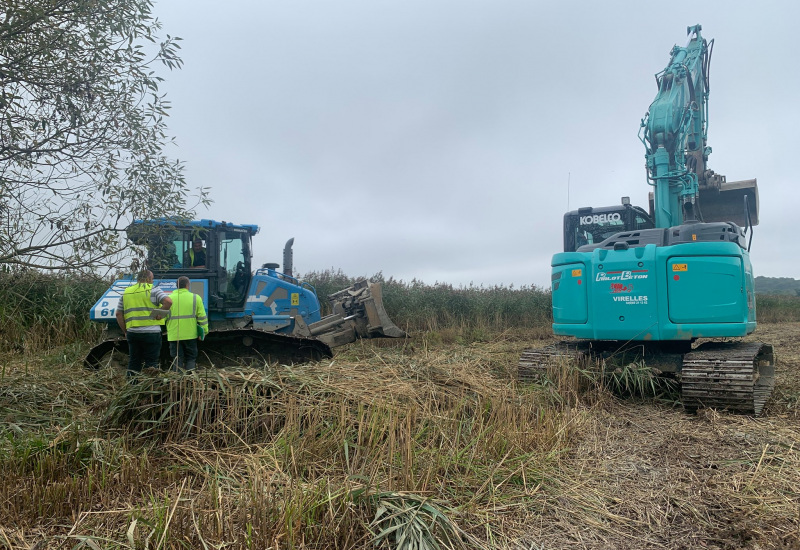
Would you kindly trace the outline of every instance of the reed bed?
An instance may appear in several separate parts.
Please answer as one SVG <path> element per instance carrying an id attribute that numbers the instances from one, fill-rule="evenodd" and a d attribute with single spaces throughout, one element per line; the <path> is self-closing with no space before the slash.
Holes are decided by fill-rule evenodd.
<path id="1" fill-rule="evenodd" d="M 552 319 L 550 290 L 533 285 L 519 287 L 499 285 L 485 287 L 472 285 L 459 286 L 443 283 L 426 284 L 415 279 L 409 282 L 384 277 L 380 272 L 369 278 L 382 283 L 384 303 L 388 312 L 397 325 L 410 330 L 433 332 L 455 328 L 465 332 L 479 330 L 495 332 L 517 327 L 528 327 L 549 325 Z M 305 274 L 304 279 L 315 287 L 323 305 L 327 307 L 326 296 L 353 284 L 357 279 L 346 275 L 339 271 L 330 270 Z"/>
<path id="2" fill-rule="evenodd" d="M 761 322 L 775 323 L 790 322 L 796 322 L 800 321 L 800 296 L 774 295 L 756 295 L 757 318 Z"/>
<path id="3" fill-rule="evenodd" d="M 776 344 L 778 383 L 764 418 L 753 419 L 709 411 L 687 416 L 645 365 L 557 365 L 542 383 L 521 385 L 514 380 L 521 350 L 550 342 L 548 323 L 531 304 L 542 299 L 549 311 L 549 294 L 535 289 L 456 289 L 440 284 L 441 301 L 430 302 L 425 284 L 386 283 L 385 302 L 390 315 L 412 333 L 412 340 L 358 342 L 338 351 L 334 359 L 303 366 L 230 364 L 188 375 L 152 371 L 129 384 L 119 369 L 84 370 L 80 363 L 93 330 L 71 324 L 78 341 L 33 335 L 60 330 L 44 323 L 60 309 L 43 310 L 38 325 L 4 324 L 0 368 L 0 549 L 65 548 L 537 548 L 800 548 L 800 405 L 800 323 L 761 325 L 757 337 Z M 5 304 L 14 321 L 36 293 L 15 291 L 27 299 Z M 85 307 L 68 293 L 69 312 Z M 502 307 L 487 305 L 500 295 Z"/>
<path id="4" fill-rule="evenodd" d="M 452 343 L 457 339 L 464 341 L 487 341 L 499 332 L 538 328 L 542 337 L 548 334 L 552 319 L 550 290 L 533 285 L 519 287 L 498 285 L 488 287 L 471 285 L 457 287 L 444 283 L 427 284 L 416 280 L 406 282 L 376 273 L 371 279 L 382 283 L 385 308 L 397 325 L 411 332 L 426 332 L 446 343 Z M 0 352 L 35 353 L 80 341 L 92 342 L 98 338 L 101 326 L 88 320 L 88 311 L 111 283 L 107 280 L 90 274 L 76 273 L 55 274 L 23 271 L 18 273 L 0 272 Z M 800 322 L 800 297 L 757 295 L 758 320 L 765 322 Z M 308 273 L 304 279 L 316 288 L 325 314 L 327 306 L 326 296 L 353 284 L 357 279 L 335 270 Z"/>
<path id="5" fill-rule="evenodd" d="M 77 273 L 51 274 L 32 271 L 9 272 L 0 270 L 0 352 L 31 353 L 37 354 L 55 347 L 96 338 L 102 328 L 89 320 L 89 309 L 108 287 L 110 282 L 92 275 Z"/>

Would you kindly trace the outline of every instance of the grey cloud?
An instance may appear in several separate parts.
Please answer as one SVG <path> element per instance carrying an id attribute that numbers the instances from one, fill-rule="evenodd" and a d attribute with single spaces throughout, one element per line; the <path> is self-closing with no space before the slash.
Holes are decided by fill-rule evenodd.
<path id="1" fill-rule="evenodd" d="M 703 23 L 705 36 L 716 39 L 711 72 L 710 125 L 711 167 L 733 179 L 759 178 L 763 222 L 754 236 L 753 258 L 757 275 L 800 277 L 799 247 L 784 236 L 795 216 L 786 199 L 797 198 L 793 177 L 798 119 L 796 57 L 800 42 L 793 26 L 799 9 L 794 4 L 730 2 L 677 2 L 670 5 L 631 2 L 569 3 L 437 1 L 375 2 L 366 0 L 229 2 L 221 9 L 218 3 L 172 0 L 156 3 L 154 10 L 168 33 L 183 37 L 184 70 L 167 74 L 164 89 L 174 105 L 170 125 L 179 145 L 175 155 L 187 162 L 187 178 L 196 186 L 210 186 L 215 203 L 201 216 L 261 225 L 254 250 L 258 261 L 277 261 L 286 238 L 296 237 L 296 265 L 303 271 L 340 267 L 350 275 L 382 272 L 387 276 L 464 284 L 549 284 L 549 257 L 561 247 L 561 217 L 568 207 L 616 204 L 623 194 L 644 205 L 649 188 L 644 179 L 644 149 L 637 136 L 640 121 L 656 93 L 653 75 L 666 65 L 671 45 L 682 42 L 687 24 Z"/>

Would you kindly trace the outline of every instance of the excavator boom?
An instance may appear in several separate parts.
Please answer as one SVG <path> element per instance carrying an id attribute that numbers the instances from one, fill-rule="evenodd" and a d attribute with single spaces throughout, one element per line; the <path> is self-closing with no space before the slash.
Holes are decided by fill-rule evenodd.
<path id="1" fill-rule="evenodd" d="M 695 220 L 706 222 L 732 222 L 742 227 L 758 225 L 758 195 L 756 178 L 728 183 L 725 176 L 716 173 L 708 167 L 708 158 L 712 151 L 707 142 L 708 126 L 709 70 L 714 41 L 707 42 L 702 36 L 700 24 L 687 28 L 689 38 L 685 47 L 674 46 L 667 67 L 655 77 L 659 89 L 641 124 L 640 138 L 645 145 L 648 182 L 654 187 L 652 208 L 656 227 L 666 228 Z"/>

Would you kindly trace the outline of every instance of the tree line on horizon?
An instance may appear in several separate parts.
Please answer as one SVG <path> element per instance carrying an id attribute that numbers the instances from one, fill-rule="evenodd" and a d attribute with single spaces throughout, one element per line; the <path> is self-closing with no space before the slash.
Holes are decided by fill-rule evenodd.
<path id="1" fill-rule="evenodd" d="M 800 280 L 786 277 L 773 277 L 757 276 L 755 279 L 755 294 L 779 295 L 800 296 Z"/>

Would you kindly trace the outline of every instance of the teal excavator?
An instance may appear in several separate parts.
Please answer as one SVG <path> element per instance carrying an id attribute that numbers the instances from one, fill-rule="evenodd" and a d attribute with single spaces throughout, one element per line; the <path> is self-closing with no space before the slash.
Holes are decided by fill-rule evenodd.
<path id="1" fill-rule="evenodd" d="M 564 215 L 564 251 L 553 255 L 551 277 L 553 328 L 555 335 L 575 337 L 544 348 L 524 350 L 518 367 L 522 380 L 539 377 L 555 360 L 568 356 L 599 360 L 636 356 L 664 373 L 672 373 L 680 380 L 683 405 L 689 412 L 705 406 L 759 416 L 774 386 L 774 352 L 770 344 L 740 340 L 756 329 L 754 279 L 749 253 L 754 226 L 758 224 L 758 193 L 756 179 L 732 182 L 707 167 L 711 148 L 707 145 L 709 72 L 713 43 L 701 37 L 701 25 L 689 26 L 686 47 L 674 46 L 668 66 L 656 76 L 658 92 L 641 124 L 639 137 L 645 147 L 647 181 L 652 188 L 648 209 L 632 206 L 626 196 L 618 206 L 581 208 Z"/>

